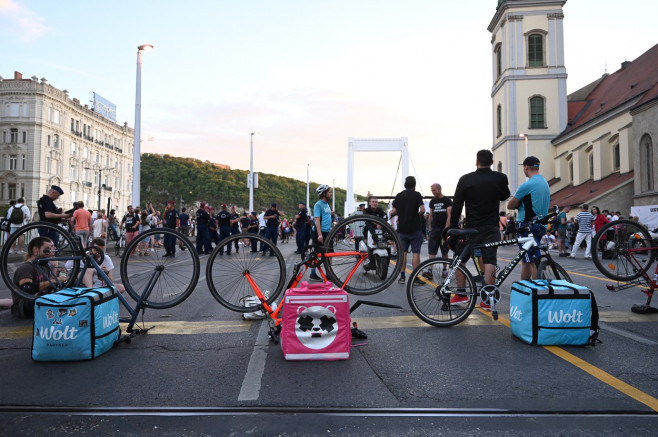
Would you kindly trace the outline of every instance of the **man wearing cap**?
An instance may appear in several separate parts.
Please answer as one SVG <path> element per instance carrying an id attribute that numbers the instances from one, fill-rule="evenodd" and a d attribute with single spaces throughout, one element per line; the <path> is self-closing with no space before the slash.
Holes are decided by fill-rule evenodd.
<path id="1" fill-rule="evenodd" d="M 175 230 L 177 226 L 178 220 L 178 211 L 174 207 L 175 203 L 172 199 L 167 204 L 164 215 L 163 226 L 167 228 Z M 165 234 L 164 238 L 164 242 L 165 254 L 163 257 L 174 257 L 176 249 L 176 237 L 172 235 Z"/>
<path id="2" fill-rule="evenodd" d="M 270 209 L 266 211 L 263 218 L 266 223 L 266 238 L 270 239 L 275 247 L 277 246 L 277 242 L 279 230 L 280 217 L 280 213 L 278 212 L 276 203 L 272 203 Z M 275 255 L 271 251 L 270 255 Z"/>
<path id="3" fill-rule="evenodd" d="M 60 209 L 55 206 L 54 201 L 58 199 L 60 195 L 64 194 L 63 190 L 58 186 L 52 185 L 48 192 L 37 201 L 37 207 L 40 221 L 58 225 L 62 219 L 70 218 L 71 214 L 63 213 Z M 54 243 L 57 248 L 58 244 L 58 233 L 45 228 L 39 228 L 38 231 L 39 235 L 45 237 L 49 237 Z"/>
<path id="4" fill-rule="evenodd" d="M 527 156 L 523 162 L 523 171 L 528 180 L 519 186 L 513 197 L 508 202 L 507 209 L 518 209 L 517 218 L 517 228 L 519 232 L 519 236 L 524 237 L 529 236 L 526 227 L 528 222 L 537 216 L 541 217 L 548 214 L 550 199 L 550 190 L 547 182 L 543 176 L 539 174 L 540 160 L 533 156 Z M 534 261 L 540 257 L 542 251 L 537 247 L 533 247 L 524 257 L 522 265 L 521 275 L 521 279 L 537 279 L 537 267 Z M 546 232 L 546 228 L 542 225 L 538 224 L 533 224 L 530 230 L 538 244 Z M 519 243 L 519 247 L 523 246 Z"/>
<path id="5" fill-rule="evenodd" d="M 295 217 L 294 227 L 295 229 L 297 249 L 295 253 L 300 254 L 302 253 L 307 241 L 306 236 L 306 224 L 308 220 L 308 211 L 304 202 L 300 201 L 299 204 L 299 210 Z"/>
<path id="6" fill-rule="evenodd" d="M 219 229 L 219 242 L 231 236 L 231 221 L 232 217 L 230 213 L 228 212 L 226 204 L 221 204 L 221 211 L 217 213 L 216 217 L 217 225 Z M 228 245 L 226 248 L 227 255 L 231 255 L 231 245 Z M 223 255 L 224 251 L 222 247 L 219 253 Z"/>
<path id="7" fill-rule="evenodd" d="M 200 208 L 196 212 L 196 250 L 199 255 L 210 254 L 212 250 L 208 225 L 210 220 L 210 214 L 205 210 L 206 205 L 204 202 L 200 202 Z"/>

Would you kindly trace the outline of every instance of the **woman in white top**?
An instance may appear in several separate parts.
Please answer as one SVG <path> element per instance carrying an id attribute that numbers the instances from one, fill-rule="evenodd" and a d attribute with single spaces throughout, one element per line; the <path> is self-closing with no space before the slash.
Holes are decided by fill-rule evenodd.
<path id="1" fill-rule="evenodd" d="M 93 223 L 93 238 L 105 238 L 106 233 L 107 229 L 107 220 L 105 216 L 102 212 L 98 212 L 97 217 Z"/>

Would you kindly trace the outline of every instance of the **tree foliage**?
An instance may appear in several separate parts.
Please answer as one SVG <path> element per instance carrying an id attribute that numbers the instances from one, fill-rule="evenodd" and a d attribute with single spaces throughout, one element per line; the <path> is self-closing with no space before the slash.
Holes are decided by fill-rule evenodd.
<path id="1" fill-rule="evenodd" d="M 142 203 L 149 201 L 156 205 L 165 205 L 168 200 L 174 200 L 177 206 L 181 203 L 188 208 L 196 208 L 199 202 L 205 202 L 216 209 L 223 203 L 234 205 L 241 211 L 247 211 L 249 204 L 249 190 L 247 186 L 248 170 L 231 170 L 219 167 L 207 161 L 163 155 L 146 153 L 141 155 L 141 195 Z M 306 183 L 295 179 L 259 172 L 259 187 L 254 190 L 254 209 L 259 211 L 263 208 L 269 208 L 272 202 L 276 202 L 280 211 L 290 216 L 296 213 L 299 201 L 306 201 Z M 337 188 L 334 194 L 337 212 L 342 215 L 347 191 Z M 310 182 L 309 202 L 314 205 L 316 197 L 314 190 L 320 183 Z"/>

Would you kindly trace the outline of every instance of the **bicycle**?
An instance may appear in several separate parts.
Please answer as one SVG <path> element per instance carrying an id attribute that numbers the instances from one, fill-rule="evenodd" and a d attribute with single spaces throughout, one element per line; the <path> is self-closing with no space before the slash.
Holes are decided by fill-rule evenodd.
<path id="1" fill-rule="evenodd" d="M 472 244 L 468 238 L 478 232 L 474 229 L 450 229 L 449 235 L 460 240 L 458 246 L 453 249 L 456 255 L 452 258 L 433 258 L 423 261 L 413 271 L 407 281 L 407 300 L 413 312 L 424 322 L 433 326 L 442 327 L 453 326 L 465 320 L 474 310 L 478 297 L 486 304 L 490 306 L 493 319 L 498 320 L 498 313 L 495 307 L 500 300 L 501 294 L 499 288 L 511 272 L 531 248 L 539 247 L 543 252 L 538 261 L 538 279 L 563 279 L 571 282 L 570 276 L 551 256 L 546 246 L 539 246 L 530 232 L 531 225 L 538 224 L 545 225 L 557 212 L 540 217 L 536 217 L 528 223 L 526 229 L 530 236 L 488 243 Z M 474 251 L 482 248 L 514 245 L 518 243 L 523 244 L 516 256 L 496 277 L 495 283 L 491 285 L 487 284 Z M 469 258 L 473 258 L 476 274 L 475 278 L 467 268 L 466 264 Z M 455 295 L 465 296 L 468 300 L 457 304 L 451 304 L 451 300 Z M 430 268 L 432 280 L 423 275 Z"/>
<path id="2" fill-rule="evenodd" d="M 126 232 L 124 227 L 121 227 L 119 233 L 120 233 L 119 237 L 115 242 L 114 250 L 117 257 L 122 257 L 125 250 L 126 242 Z"/>
<path id="3" fill-rule="evenodd" d="M 127 330 L 131 338 L 135 335 L 147 332 L 150 328 L 134 328 L 139 313 L 143 315 L 146 308 L 164 309 L 180 304 L 191 294 L 198 281 L 200 270 L 199 260 L 194 248 L 186 237 L 172 229 L 158 228 L 137 236 L 128 246 L 126 253 L 121 260 L 120 267 L 121 282 L 129 296 L 137 303 L 133 308 L 122 294 L 118 293 L 119 300 L 130 316 L 119 320 L 128 324 Z M 55 256 L 32 261 L 42 275 L 50 280 L 53 291 L 80 285 L 87 269 L 94 268 L 100 278 L 113 287 L 115 285 L 99 267 L 105 255 L 101 249 L 92 247 L 82 250 L 78 239 L 57 225 L 41 222 L 35 222 L 18 229 L 6 242 L 12 243 L 22 235 L 28 241 L 37 236 L 38 230 L 56 232 L 58 239 Z M 128 256 L 143 240 L 157 234 L 176 239 L 175 243 L 181 242 L 186 248 L 183 256 L 162 258 L 160 251 L 154 251 L 152 256 L 146 257 Z M 11 245 L 5 244 L 0 252 L 0 273 L 9 290 L 28 300 L 33 300 L 38 296 L 25 292 L 13 282 L 13 276 L 16 269 L 26 261 L 18 254 L 8 254 Z M 60 277 L 54 273 L 61 269 L 60 262 L 72 261 L 65 277 Z"/>
<path id="4" fill-rule="evenodd" d="M 270 240 L 256 234 L 249 234 L 251 250 L 246 249 L 230 256 L 223 254 L 224 248 L 243 235 L 235 235 L 221 241 L 211 254 L 206 267 L 206 278 L 210 292 L 221 305 L 233 311 L 245 313 L 260 311 L 266 312 L 270 325 L 270 338 L 276 341 L 280 327 L 283 302 L 276 305 L 275 301 L 284 290 L 297 287 L 308 268 L 316 268 L 324 282 L 328 281 L 354 295 L 368 295 L 380 292 L 392 284 L 402 268 L 402 254 L 396 250 L 401 244 L 396 231 L 386 222 L 374 216 L 359 215 L 346 219 L 330 231 L 323 246 L 313 245 L 307 247 L 299 262 L 294 264 L 291 277 L 285 287 L 286 263 L 280 251 Z M 380 306 L 390 305 L 373 303 Z M 364 229 L 370 230 L 364 235 Z"/>
<path id="5" fill-rule="evenodd" d="M 633 305 L 630 311 L 642 314 L 658 312 L 656 308 L 650 306 L 653 294 L 658 287 L 658 264 L 651 279 L 649 270 L 658 252 L 658 228 L 651 231 L 639 223 L 628 220 L 618 220 L 605 224 L 595 235 L 592 242 L 592 255 L 595 266 L 602 274 L 611 279 L 618 281 L 618 285 L 607 284 L 606 288 L 611 291 L 618 291 L 637 286 L 648 296 L 645 305 Z"/>

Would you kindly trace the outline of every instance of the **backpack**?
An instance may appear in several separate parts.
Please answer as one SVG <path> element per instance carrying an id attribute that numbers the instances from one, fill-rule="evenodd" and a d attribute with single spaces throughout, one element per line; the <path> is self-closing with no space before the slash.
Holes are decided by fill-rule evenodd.
<path id="1" fill-rule="evenodd" d="M 24 214 L 22 210 L 22 206 L 20 207 L 14 206 L 10 215 L 9 220 L 11 224 L 17 225 L 22 224 L 22 223 L 24 219 Z"/>

